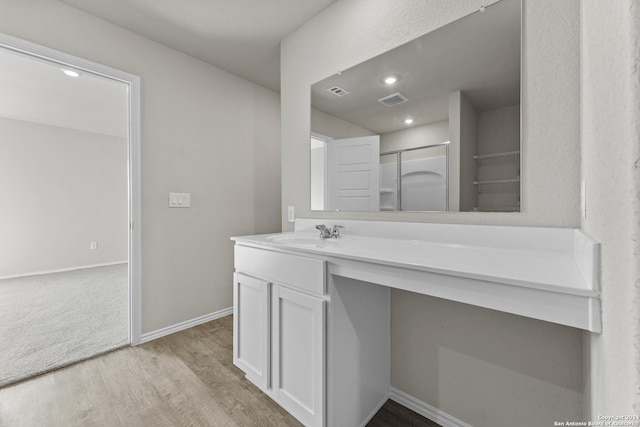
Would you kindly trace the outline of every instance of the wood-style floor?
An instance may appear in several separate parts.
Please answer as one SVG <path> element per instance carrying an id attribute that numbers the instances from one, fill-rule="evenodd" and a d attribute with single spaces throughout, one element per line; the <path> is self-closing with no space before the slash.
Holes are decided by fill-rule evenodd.
<path id="1" fill-rule="evenodd" d="M 63 426 L 133 426 L 137 427 L 154 426 L 301 426 L 296 420 L 245 379 L 243 373 L 232 364 L 232 317 L 228 316 L 136 347 L 128 347 L 0 389 L 0 427 Z M 368 425 L 376 427 L 389 426 L 433 427 L 438 425 L 389 400 Z"/>

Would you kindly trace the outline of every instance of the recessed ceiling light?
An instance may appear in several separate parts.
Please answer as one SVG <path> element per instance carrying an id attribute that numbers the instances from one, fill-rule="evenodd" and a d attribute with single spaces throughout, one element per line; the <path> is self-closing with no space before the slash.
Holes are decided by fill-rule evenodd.
<path id="1" fill-rule="evenodd" d="M 397 82 L 398 81 L 398 77 L 393 75 L 389 76 L 387 76 L 383 78 L 383 82 L 388 85 L 391 85 Z"/>
<path id="2" fill-rule="evenodd" d="M 407 118 L 402 121 L 407 125 L 409 125 L 413 123 L 414 121 L 414 119 L 412 118 Z"/>
<path id="3" fill-rule="evenodd" d="M 81 75 L 76 71 L 68 69 L 62 69 L 63 73 L 68 76 L 73 77 L 78 77 Z"/>

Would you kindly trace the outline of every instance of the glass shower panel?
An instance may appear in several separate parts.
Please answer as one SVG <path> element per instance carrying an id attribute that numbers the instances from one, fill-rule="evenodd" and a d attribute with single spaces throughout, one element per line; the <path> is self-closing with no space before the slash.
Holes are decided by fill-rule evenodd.
<path id="1" fill-rule="evenodd" d="M 400 182 L 399 210 L 406 211 L 447 211 L 447 145 L 408 150 L 398 153 L 400 165 L 398 169 L 398 175 Z"/>

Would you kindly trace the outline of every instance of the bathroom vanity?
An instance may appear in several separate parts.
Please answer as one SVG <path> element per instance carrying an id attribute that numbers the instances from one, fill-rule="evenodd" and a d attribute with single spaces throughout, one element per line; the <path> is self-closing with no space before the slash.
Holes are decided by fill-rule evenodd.
<path id="1" fill-rule="evenodd" d="M 341 239 L 321 239 L 314 227 L 324 220 L 298 219 L 293 233 L 235 237 L 234 312 L 234 364 L 244 371 L 247 378 L 307 426 L 364 426 L 390 396 L 390 288 L 396 288 L 600 333 L 599 262 L 599 245 L 578 229 L 458 225 L 369 221 L 339 221 L 343 228 Z"/>

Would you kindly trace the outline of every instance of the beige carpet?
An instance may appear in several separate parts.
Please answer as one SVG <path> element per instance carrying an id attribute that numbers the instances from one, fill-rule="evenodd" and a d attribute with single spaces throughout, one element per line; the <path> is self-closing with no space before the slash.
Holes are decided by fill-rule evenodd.
<path id="1" fill-rule="evenodd" d="M 84 359 L 128 344 L 128 264 L 117 265 L 77 270 L 73 271 L 0 280 L 0 387 L 4 385 Z"/>

